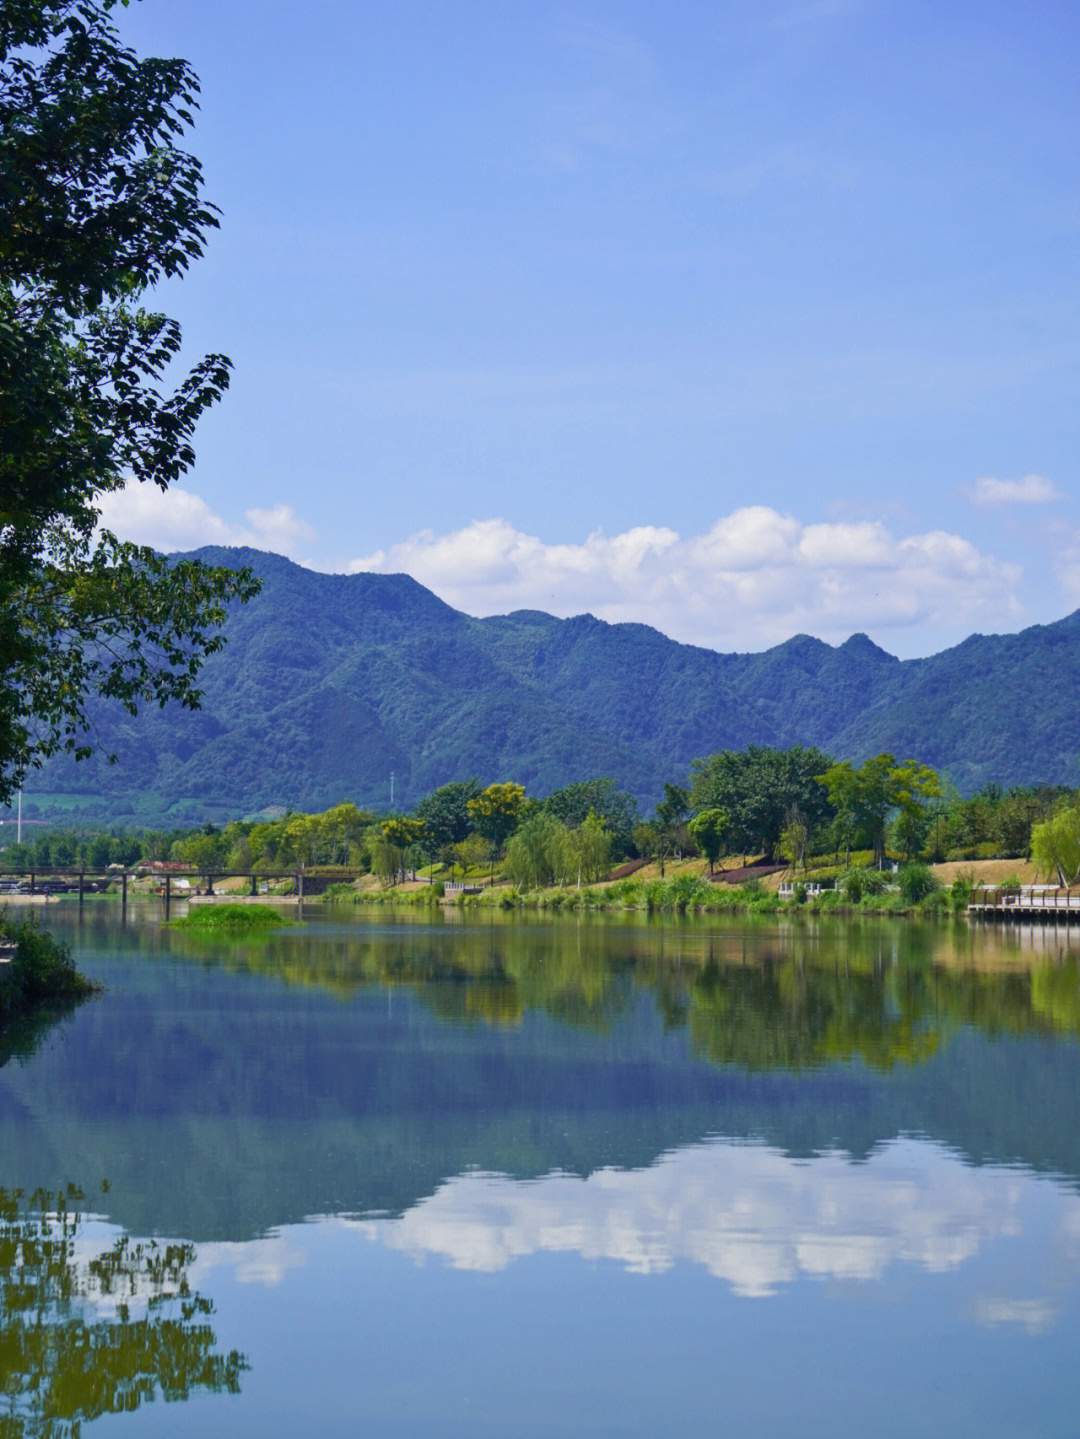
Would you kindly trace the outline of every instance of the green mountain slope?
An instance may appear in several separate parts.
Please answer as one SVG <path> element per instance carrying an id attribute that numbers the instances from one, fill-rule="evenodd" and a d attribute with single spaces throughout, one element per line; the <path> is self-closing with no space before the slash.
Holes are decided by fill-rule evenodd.
<path id="1" fill-rule="evenodd" d="M 30 788 L 44 808 L 68 805 L 86 814 L 188 820 L 251 812 L 273 805 L 318 809 L 344 798 L 385 807 L 393 772 L 397 807 L 409 806 L 437 784 L 475 774 L 484 781 L 513 777 L 539 794 L 584 777 L 608 774 L 650 808 L 666 779 L 684 777 L 694 756 L 749 744 L 811 744 L 855 761 L 885 749 L 933 763 L 966 790 L 985 782 L 1077 782 L 1080 726 L 1071 698 L 1080 680 L 1080 614 L 1012 636 L 978 636 L 931 658 L 901 663 L 860 634 L 836 648 L 802 635 L 761 654 L 724 654 L 676 643 L 643 624 L 610 625 L 586 615 L 562 621 L 531 610 L 480 620 L 459 613 L 407 576 L 320 574 L 258 551 L 211 548 L 196 553 L 212 563 L 252 565 L 265 582 L 260 597 L 229 615 L 227 648 L 205 666 L 203 711 L 144 712 L 135 720 L 100 705 L 93 712 L 98 741 L 119 763 L 53 761 Z"/>

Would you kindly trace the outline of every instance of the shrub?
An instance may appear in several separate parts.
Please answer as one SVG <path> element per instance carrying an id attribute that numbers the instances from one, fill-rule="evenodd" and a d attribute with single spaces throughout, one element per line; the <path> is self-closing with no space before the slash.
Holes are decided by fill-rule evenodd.
<path id="1" fill-rule="evenodd" d="M 15 952 L 0 990 L 0 1019 L 36 1005 L 52 1001 L 70 1002 L 95 992 L 101 987 L 78 972 L 66 945 L 38 927 L 36 915 L 22 922 L 11 922 L 5 917 L 0 918 L 0 937 L 15 942 Z"/>
<path id="2" fill-rule="evenodd" d="M 713 898 L 713 888 L 696 875 L 680 874 L 670 882 L 668 900 L 679 912 L 706 904 Z"/>
<path id="3" fill-rule="evenodd" d="M 811 900 L 811 907 L 817 909 L 830 909 L 845 903 L 845 896 L 839 889 L 833 888 L 823 891 Z"/>
<path id="4" fill-rule="evenodd" d="M 355 903 L 358 899 L 358 893 L 352 884 L 347 882 L 337 882 L 328 885 L 323 893 L 319 898 L 328 903 Z"/>
<path id="5" fill-rule="evenodd" d="M 920 910 L 931 913 L 938 912 L 943 913 L 953 910 L 953 901 L 950 891 L 938 885 L 920 902 Z"/>
<path id="6" fill-rule="evenodd" d="M 884 873 L 873 868 L 861 866 L 853 866 L 838 880 L 838 887 L 850 903 L 859 904 L 865 896 L 879 894 L 886 888 L 888 881 Z"/>
<path id="7" fill-rule="evenodd" d="M 940 887 L 939 882 L 926 864 L 916 862 L 904 865 L 900 870 L 898 876 L 900 895 L 905 904 L 916 904 L 925 899 Z"/>
<path id="8" fill-rule="evenodd" d="M 664 880 L 656 879 L 651 881 L 646 885 L 644 893 L 645 907 L 650 912 L 664 907 L 667 895 L 667 886 Z"/>
<path id="9" fill-rule="evenodd" d="M 295 922 L 270 905 L 226 903 L 196 906 L 186 916 L 170 922 L 173 927 L 196 929 L 202 931 L 230 931 L 239 932 L 290 926 Z"/>
<path id="10" fill-rule="evenodd" d="M 957 873 L 949 888 L 949 900 L 952 908 L 958 913 L 966 910 L 971 900 L 971 895 L 974 888 L 975 880 L 974 872 L 970 870 L 964 870 Z"/>

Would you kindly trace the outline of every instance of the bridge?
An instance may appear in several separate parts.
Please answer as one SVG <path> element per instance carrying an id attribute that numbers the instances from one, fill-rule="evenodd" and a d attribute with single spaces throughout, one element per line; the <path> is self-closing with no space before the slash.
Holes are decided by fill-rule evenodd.
<path id="1" fill-rule="evenodd" d="M 77 895 L 81 907 L 87 894 L 101 893 L 115 885 L 119 886 L 122 905 L 126 908 L 130 884 L 137 880 L 152 880 L 168 911 L 172 900 L 187 898 L 192 894 L 214 895 L 216 886 L 227 880 L 243 879 L 248 882 L 250 897 L 258 896 L 260 884 L 294 883 L 297 902 L 317 897 L 331 884 L 354 881 L 364 872 L 360 868 L 320 866 L 313 871 L 305 868 L 244 870 L 228 868 L 205 869 L 171 864 L 167 867 L 142 863 L 134 866 L 0 867 L 0 906 L 6 893 L 31 896 Z"/>

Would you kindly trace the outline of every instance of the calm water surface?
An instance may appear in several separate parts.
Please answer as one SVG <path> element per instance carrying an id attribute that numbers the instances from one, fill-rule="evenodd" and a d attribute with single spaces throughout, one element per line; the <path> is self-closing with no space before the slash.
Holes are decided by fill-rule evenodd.
<path id="1" fill-rule="evenodd" d="M 156 910 L 49 910 L 105 996 L 0 1040 L 0 1435 L 87 1434 L 410 1435 L 1071 1436 L 1080 1422 L 1080 942 L 1063 931 L 978 931 L 897 923 L 399 920 L 309 909 L 307 925 L 250 943 L 201 942 L 161 927 Z"/>

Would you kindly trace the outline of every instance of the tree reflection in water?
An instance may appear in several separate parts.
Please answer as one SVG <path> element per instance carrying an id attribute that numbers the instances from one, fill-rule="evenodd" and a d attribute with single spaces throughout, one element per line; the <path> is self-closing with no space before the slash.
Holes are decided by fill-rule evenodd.
<path id="1" fill-rule="evenodd" d="M 1080 1038 L 1080 960 L 1074 948 L 1022 949 L 1015 935 L 982 934 L 965 925 L 927 925 L 854 921 L 748 926 L 668 923 L 635 928 L 612 921 L 582 922 L 389 925 L 323 937 L 317 927 L 263 937 L 262 943 L 196 945 L 167 933 L 169 952 L 349 998 L 365 985 L 408 988 L 443 1019 L 516 1026 L 531 1011 L 543 1011 L 563 1023 L 603 1033 L 624 1020 L 643 992 L 650 991 L 668 1029 L 686 1029 L 694 1052 L 712 1063 L 791 1071 L 858 1059 L 876 1069 L 920 1065 L 938 1053 L 962 1027 L 996 1035 Z M 161 939 L 142 929 L 138 941 L 149 946 Z"/>
<path id="2" fill-rule="evenodd" d="M 190 1243 L 135 1241 L 123 1234 L 102 1249 L 95 1246 L 80 1209 L 83 1193 L 71 1186 L 60 1196 L 38 1192 L 26 1200 L 20 1191 L 0 1189 L 0 1439 L 77 1439 L 83 1423 L 105 1414 L 130 1412 L 159 1396 L 167 1401 L 187 1399 L 195 1390 L 238 1392 L 240 1375 L 249 1365 L 238 1352 L 217 1353 L 216 1336 L 209 1322 L 214 1307 L 211 1299 L 190 1290 L 188 1272 L 195 1255 Z"/>

